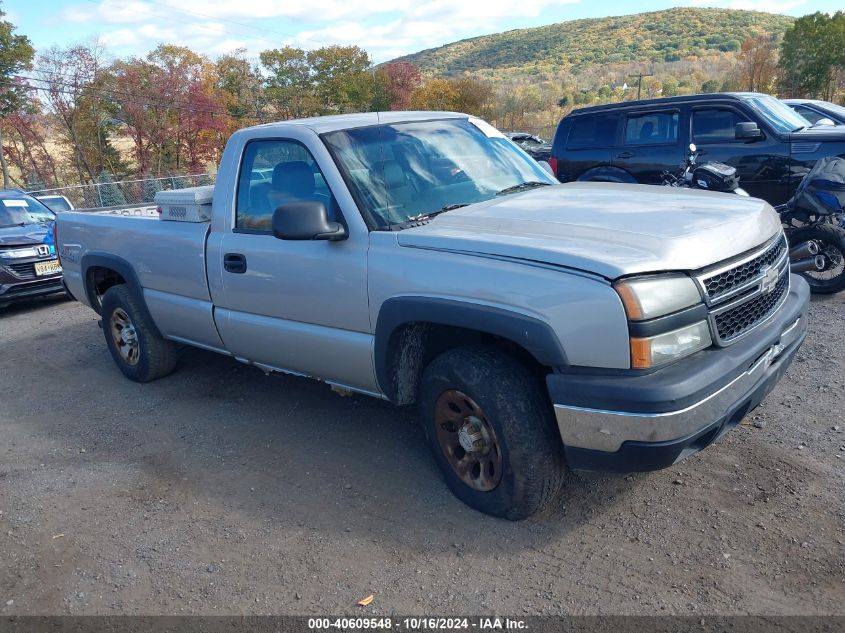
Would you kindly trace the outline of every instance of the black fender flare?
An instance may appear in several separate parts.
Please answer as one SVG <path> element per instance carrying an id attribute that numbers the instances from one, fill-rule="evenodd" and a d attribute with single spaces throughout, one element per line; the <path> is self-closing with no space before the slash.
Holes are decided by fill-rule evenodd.
<path id="1" fill-rule="evenodd" d="M 83 282 L 83 288 L 91 306 L 99 313 L 94 288 L 89 285 L 90 276 L 89 269 L 96 267 L 106 268 L 116 272 L 123 278 L 128 289 L 133 295 L 148 321 L 153 325 L 156 335 L 161 336 L 153 318 L 148 309 L 143 293 L 143 288 L 133 266 L 126 260 L 113 254 L 102 252 L 89 252 L 84 255 L 80 262 L 80 266 Z"/>
<path id="2" fill-rule="evenodd" d="M 546 323 L 533 317 L 501 308 L 449 299 L 421 296 L 401 296 L 388 299 L 380 306 L 374 337 L 374 361 L 377 382 L 384 393 L 393 401 L 395 395 L 390 374 L 391 361 L 390 346 L 393 335 L 401 326 L 412 323 L 428 323 L 456 327 L 501 337 L 521 346 L 541 364 L 553 367 L 563 367 L 568 364 L 564 350 L 553 329 Z"/>
<path id="3" fill-rule="evenodd" d="M 597 181 L 622 183 L 637 184 L 637 180 L 628 172 L 620 168 L 611 166 L 600 166 L 589 169 L 577 177 L 577 181 Z"/>

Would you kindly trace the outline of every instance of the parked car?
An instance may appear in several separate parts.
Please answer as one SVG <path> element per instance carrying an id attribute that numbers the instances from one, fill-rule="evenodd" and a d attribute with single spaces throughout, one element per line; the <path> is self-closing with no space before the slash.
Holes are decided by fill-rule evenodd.
<path id="1" fill-rule="evenodd" d="M 829 127 L 810 128 L 807 120 L 776 98 L 758 93 L 721 93 L 667 98 L 602 105 L 575 110 L 561 120 L 556 131 L 550 162 L 555 173 L 562 182 L 579 181 L 600 181 L 661 184 L 663 171 L 674 171 L 684 162 L 686 149 L 694 142 L 703 161 L 724 163 L 736 168 L 743 187 L 752 196 L 759 197 L 774 205 L 785 203 L 792 195 L 803 177 L 820 158 L 845 154 L 845 129 Z"/>
<path id="2" fill-rule="evenodd" d="M 8 189 L 0 191 L 0 308 L 14 301 L 63 292 L 62 270 L 57 258 L 52 229 L 56 215 L 39 201 L 21 191 Z"/>
<path id="3" fill-rule="evenodd" d="M 829 119 L 835 125 L 845 125 L 845 106 L 832 103 L 827 101 L 807 99 L 784 99 L 783 101 L 812 124 L 817 124 L 824 119 Z"/>
<path id="4" fill-rule="evenodd" d="M 33 197 L 41 202 L 51 210 L 56 213 L 74 210 L 74 206 L 66 196 L 60 195 L 35 195 Z"/>
<path id="5" fill-rule="evenodd" d="M 551 144 L 537 136 L 523 132 L 513 132 L 506 134 L 510 139 L 533 158 L 538 161 L 549 161 L 551 149 Z"/>
<path id="6" fill-rule="evenodd" d="M 564 481 L 564 468 L 638 472 L 666 467 L 711 444 L 757 406 L 783 375 L 806 334 L 809 290 L 805 281 L 789 273 L 786 242 L 776 212 L 762 200 L 679 189 L 593 183 L 561 184 L 485 121 L 455 113 L 390 112 L 293 120 L 240 130 L 227 141 L 215 186 L 157 194 L 161 219 L 71 212 L 58 215 L 57 238 L 67 282 L 74 295 L 101 315 L 106 347 L 126 377 L 142 383 L 167 375 L 176 368 L 180 344 L 215 351 L 262 369 L 318 378 L 336 387 L 417 407 L 435 459 L 453 493 L 482 512 L 514 519 L 524 518 L 554 500 Z M 272 167 L 272 182 L 252 182 L 249 176 L 257 167 Z"/>

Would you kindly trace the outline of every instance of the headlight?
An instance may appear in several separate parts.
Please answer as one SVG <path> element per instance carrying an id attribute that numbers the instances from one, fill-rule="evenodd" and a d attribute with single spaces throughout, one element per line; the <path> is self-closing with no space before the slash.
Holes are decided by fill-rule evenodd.
<path id="1" fill-rule="evenodd" d="M 639 369 L 652 368 L 660 366 L 708 347 L 712 344 L 709 328 L 706 321 L 700 321 L 691 325 L 683 327 L 673 331 L 646 338 L 631 337 L 630 341 L 631 345 L 631 367 Z"/>
<path id="2" fill-rule="evenodd" d="M 695 282 L 688 277 L 681 275 L 656 276 L 626 279 L 614 285 L 624 305 L 628 318 L 632 320 L 646 320 L 666 315 L 694 305 L 701 302 L 701 296 Z"/>

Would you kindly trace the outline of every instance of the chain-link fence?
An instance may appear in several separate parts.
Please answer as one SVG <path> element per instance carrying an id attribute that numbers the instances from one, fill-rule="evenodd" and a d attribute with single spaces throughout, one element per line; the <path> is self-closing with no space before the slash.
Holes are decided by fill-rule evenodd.
<path id="1" fill-rule="evenodd" d="M 177 175 L 160 178 L 148 178 L 136 180 L 116 181 L 105 180 L 101 182 L 79 185 L 30 191 L 28 193 L 35 196 L 52 195 L 64 195 L 77 209 L 111 207 L 136 204 L 153 203 L 156 192 L 166 190 L 213 184 L 216 176 L 204 173 L 200 174 Z"/>

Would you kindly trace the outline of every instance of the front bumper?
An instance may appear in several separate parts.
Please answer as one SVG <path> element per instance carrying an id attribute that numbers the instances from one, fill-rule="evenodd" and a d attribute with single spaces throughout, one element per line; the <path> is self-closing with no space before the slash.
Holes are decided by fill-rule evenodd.
<path id="1" fill-rule="evenodd" d="M 41 277 L 20 279 L 0 267 L 0 305 L 36 297 L 65 291 L 62 274 L 53 275 Z"/>
<path id="2" fill-rule="evenodd" d="M 669 466 L 706 447 L 738 423 L 765 398 L 785 372 L 806 335 L 809 289 L 805 281 L 793 275 L 789 296 L 776 315 L 745 339 L 727 348 L 706 350 L 665 369 L 649 374 L 617 373 L 612 375 L 584 373 L 553 374 L 546 378 L 569 465 L 575 469 L 623 472 L 654 470 Z"/>

